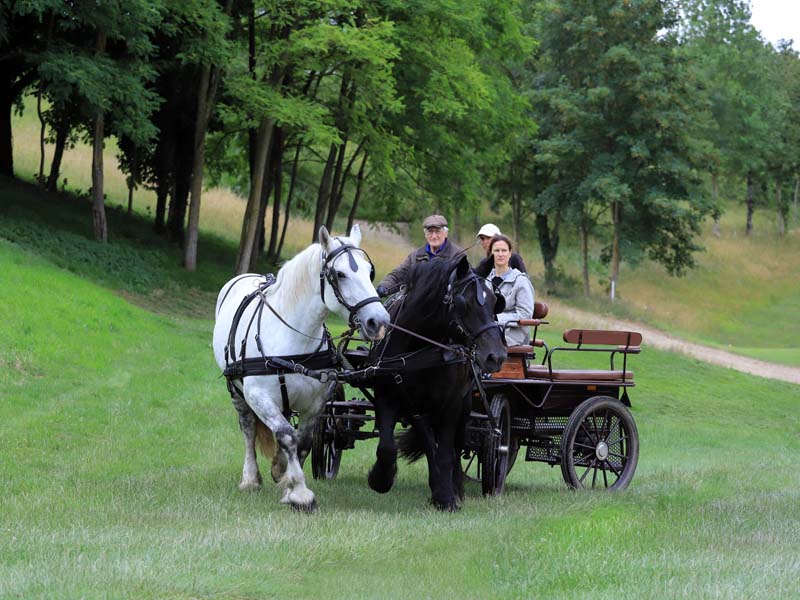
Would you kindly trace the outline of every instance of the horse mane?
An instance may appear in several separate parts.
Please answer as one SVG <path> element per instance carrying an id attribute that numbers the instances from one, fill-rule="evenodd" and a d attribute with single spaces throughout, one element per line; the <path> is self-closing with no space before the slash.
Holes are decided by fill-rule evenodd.
<path id="1" fill-rule="evenodd" d="M 443 302 L 451 274 L 456 267 L 461 257 L 451 259 L 437 259 L 415 263 L 410 270 L 408 278 L 406 297 L 403 309 L 398 317 L 398 324 L 403 325 L 402 320 L 407 324 L 410 320 L 424 324 L 426 329 L 433 327 L 443 321 L 446 314 L 446 308 Z"/>
<path id="2" fill-rule="evenodd" d="M 303 301 L 309 289 L 308 281 L 318 281 L 321 264 L 322 246 L 318 243 L 314 243 L 296 255 L 282 266 L 277 275 L 276 282 L 266 290 L 267 298 L 281 298 L 281 304 L 296 305 Z"/>

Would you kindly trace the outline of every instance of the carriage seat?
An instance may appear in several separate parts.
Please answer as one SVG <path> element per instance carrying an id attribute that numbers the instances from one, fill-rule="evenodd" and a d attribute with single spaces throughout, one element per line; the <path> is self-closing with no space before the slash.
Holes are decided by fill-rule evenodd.
<path id="1" fill-rule="evenodd" d="M 548 358 L 548 364 L 551 366 L 552 354 L 558 351 L 599 351 L 608 352 L 610 356 L 610 369 L 552 369 L 547 365 L 541 365 L 529 366 L 526 370 L 526 375 L 531 378 L 564 381 L 633 381 L 634 373 L 628 369 L 624 360 L 622 371 L 614 367 L 614 354 L 620 354 L 624 357 L 628 354 L 639 354 L 641 350 L 642 334 L 637 332 L 606 330 L 571 329 L 564 331 L 563 340 L 568 343 L 575 344 L 575 347 L 565 347 L 553 348 Z"/>
<path id="2" fill-rule="evenodd" d="M 511 346 L 507 348 L 508 357 L 499 371 L 493 374 L 492 378 L 522 379 L 526 377 L 527 360 L 534 357 L 535 348 L 546 347 L 544 341 L 535 337 L 538 326 L 547 323 L 544 319 L 549 311 L 548 304 L 538 301 L 534 303 L 532 319 L 521 319 L 511 323 L 515 323 L 522 327 L 534 327 L 533 335 L 530 344 L 525 345 Z"/>
<path id="3" fill-rule="evenodd" d="M 549 370 L 547 365 L 536 365 L 527 367 L 526 372 L 526 377 L 534 379 L 542 379 L 564 381 L 633 381 L 634 377 L 633 371 L 629 370 L 624 371 L 620 370 L 601 370 L 557 369 Z"/>

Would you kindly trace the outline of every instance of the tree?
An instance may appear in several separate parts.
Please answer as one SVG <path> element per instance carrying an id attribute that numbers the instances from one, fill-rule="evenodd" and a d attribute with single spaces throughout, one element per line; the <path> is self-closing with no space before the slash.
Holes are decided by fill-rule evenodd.
<path id="1" fill-rule="evenodd" d="M 156 133 L 149 117 L 159 102 L 147 85 L 154 73 L 147 60 L 153 49 L 151 37 L 161 18 L 161 5 L 152 1 L 95 3 L 87 0 L 61 5 L 56 17 L 54 38 L 40 57 L 38 72 L 43 88 L 56 107 L 80 107 L 79 113 L 65 112 L 60 119 L 76 117 L 92 142 L 93 151 L 92 172 L 92 211 L 94 237 L 104 243 L 108 236 L 104 202 L 102 157 L 104 140 L 109 133 L 125 136 L 141 146 Z M 63 126 L 68 129 L 74 126 L 65 120 Z"/>
<path id="2" fill-rule="evenodd" d="M 205 140 L 209 121 L 216 99 L 217 89 L 221 75 L 222 66 L 230 57 L 224 38 L 229 24 L 229 18 L 232 8 L 233 0 L 226 0 L 222 15 L 215 0 L 210 7 L 205 3 L 201 7 L 210 13 L 204 26 L 211 34 L 209 39 L 202 39 L 197 50 L 197 59 L 202 65 L 198 84 L 191 182 L 190 188 L 191 202 L 188 218 L 187 237 L 184 256 L 184 265 L 187 270 L 192 271 L 196 270 L 201 198 L 203 182 L 203 173 L 205 158 Z"/>
<path id="3" fill-rule="evenodd" d="M 603 208 L 609 232 L 603 256 L 609 264 L 610 295 L 614 299 L 623 254 L 634 263 L 644 255 L 664 265 L 671 274 L 679 274 L 693 266 L 693 253 L 699 249 L 694 239 L 708 207 L 701 192 L 698 161 L 702 153 L 690 134 L 696 129 L 695 83 L 673 36 L 662 34 L 672 26 L 677 16 L 670 4 L 661 0 L 544 1 L 538 29 L 540 38 L 539 83 L 535 96 L 540 123 L 549 122 L 535 148 L 533 159 L 544 174 L 537 201 L 541 207 L 575 218 L 588 233 L 598 206 Z M 543 255 L 551 253 L 553 244 L 539 233 Z M 536 221 L 546 225 L 546 211 Z"/>

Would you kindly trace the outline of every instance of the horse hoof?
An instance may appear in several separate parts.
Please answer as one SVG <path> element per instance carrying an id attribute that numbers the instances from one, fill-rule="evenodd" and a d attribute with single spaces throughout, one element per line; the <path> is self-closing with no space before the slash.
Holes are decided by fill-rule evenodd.
<path id="1" fill-rule="evenodd" d="M 256 481 L 242 481 L 237 488 L 241 491 L 259 491 L 262 487 L 260 482 Z"/>
<path id="2" fill-rule="evenodd" d="M 304 504 L 290 503 L 291 509 L 295 512 L 299 512 L 307 514 L 311 514 L 315 513 L 318 509 L 318 505 L 315 498 L 308 504 Z"/>
<path id="3" fill-rule="evenodd" d="M 373 467 L 368 474 L 368 483 L 369 487 L 378 493 L 386 493 L 390 491 L 394 482 L 396 470 L 392 473 L 390 477 L 385 477 L 383 473 L 377 468 Z"/>
<path id="4" fill-rule="evenodd" d="M 444 512 L 451 512 L 451 513 L 460 511 L 461 507 L 455 500 L 451 501 L 444 502 L 433 499 L 431 499 L 431 504 L 438 510 Z"/>

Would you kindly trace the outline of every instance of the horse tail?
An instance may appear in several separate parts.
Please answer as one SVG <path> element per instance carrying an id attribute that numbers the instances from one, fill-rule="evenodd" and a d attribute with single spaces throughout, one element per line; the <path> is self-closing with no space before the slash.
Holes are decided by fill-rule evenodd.
<path id="1" fill-rule="evenodd" d="M 425 456 L 426 441 L 427 442 L 425 433 L 422 429 L 413 425 L 396 436 L 396 442 L 401 456 L 407 459 L 410 464 Z"/>
<path id="2" fill-rule="evenodd" d="M 272 432 L 260 419 L 256 419 L 256 438 L 258 446 L 263 456 L 269 459 L 273 459 L 276 453 L 276 444 L 274 436 Z"/>

